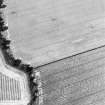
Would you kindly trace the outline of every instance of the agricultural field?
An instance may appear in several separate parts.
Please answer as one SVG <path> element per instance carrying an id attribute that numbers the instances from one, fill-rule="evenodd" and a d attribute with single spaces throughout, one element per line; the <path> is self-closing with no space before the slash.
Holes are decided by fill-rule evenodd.
<path id="1" fill-rule="evenodd" d="M 27 102 L 28 104 L 30 100 L 29 85 L 28 87 L 27 76 L 22 72 L 20 72 L 20 71 L 13 68 L 7 65 L 6 64 L 4 60 L 3 61 L 3 57 L 0 52 L 0 105 L 12 105 L 10 104 L 15 105 L 27 105 Z"/>
<path id="2" fill-rule="evenodd" d="M 35 96 L 32 101 L 36 98 L 38 92 L 38 102 L 31 105 L 105 105 L 105 0 L 20 0 L 9 0 L 4 2 L 7 6 L 3 11 L 6 20 L 8 25 L 8 34 L 10 41 L 11 39 L 10 47 L 12 51 L 15 58 L 19 58 L 26 64 L 30 64 L 32 72 L 26 70 L 29 75 L 31 81 L 32 87 L 32 94 Z M 33 72 L 38 74 L 39 78 L 33 78 Z M 24 76 L 18 76 L 22 79 L 17 81 L 23 80 Z M 24 104 L 27 105 L 28 98 L 27 98 Z M 36 89 L 35 85 L 38 85 L 38 90 L 34 90 Z M 27 93 L 27 97 L 29 93 L 23 91 L 22 94 Z M 28 79 L 21 83 L 27 83 Z M 34 83 L 38 80 L 38 84 Z M 0 78 L 2 77 L 0 73 Z"/>
<path id="3" fill-rule="evenodd" d="M 16 56 L 21 57 L 23 60 L 32 64 L 36 67 L 41 65 L 61 59 L 90 49 L 98 47 L 105 44 L 105 0 L 20 0 L 7 0 L 6 2 L 7 6 L 5 10 L 5 13 L 7 17 L 8 21 L 10 37 L 12 40 L 12 45 L 11 45 L 14 50 L 15 57 Z"/>
<path id="4" fill-rule="evenodd" d="M 71 57 L 66 58 L 62 60 L 39 67 L 37 70 L 40 71 L 42 84 L 43 94 L 43 105 L 105 105 L 105 47 L 103 47 L 84 53 Z"/>

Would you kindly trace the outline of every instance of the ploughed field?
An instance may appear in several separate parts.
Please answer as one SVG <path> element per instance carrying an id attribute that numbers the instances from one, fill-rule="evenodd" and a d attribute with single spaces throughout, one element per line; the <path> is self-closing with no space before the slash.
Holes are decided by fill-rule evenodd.
<path id="1" fill-rule="evenodd" d="M 5 62 L 1 53 L 1 50 L 0 53 L 0 105 L 12 105 L 10 104 L 15 105 L 27 105 L 30 101 L 30 92 L 28 84 L 28 80 L 26 74 L 24 74 L 24 73 L 20 71 L 15 69 L 16 68 L 11 67 L 5 63 Z"/>
<path id="2" fill-rule="evenodd" d="M 10 37 L 12 39 L 12 43 L 11 45 L 14 50 L 14 55 L 23 58 L 24 61 L 29 62 L 35 66 L 43 65 L 44 64 L 76 54 L 94 48 L 98 47 L 105 44 L 105 0 L 24 0 L 18 1 L 20 0 L 9 0 L 7 1 L 6 2 L 7 6 L 5 10 L 5 13 L 8 19 L 8 21 Z"/>
<path id="3" fill-rule="evenodd" d="M 105 105 L 105 47 L 103 47 L 97 49 L 71 57 L 46 65 L 42 66 L 36 69 L 39 70 L 41 72 L 41 76 L 43 92 L 43 105 Z"/>

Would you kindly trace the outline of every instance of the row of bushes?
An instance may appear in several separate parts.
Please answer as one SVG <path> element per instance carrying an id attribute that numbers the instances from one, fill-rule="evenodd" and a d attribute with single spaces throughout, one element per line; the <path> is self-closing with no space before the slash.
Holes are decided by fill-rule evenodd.
<path id="1" fill-rule="evenodd" d="M 28 77 L 30 90 L 31 94 L 31 100 L 29 104 L 30 105 L 34 105 L 35 101 L 36 102 L 38 91 L 38 85 L 35 81 L 34 83 L 34 79 L 37 78 L 33 75 L 32 75 L 34 70 L 33 70 L 34 68 L 28 64 L 23 64 L 21 60 L 22 59 L 15 59 L 12 53 L 11 52 L 10 45 L 11 41 L 5 37 L 3 36 L 3 32 L 7 31 L 8 30 L 8 26 L 6 26 L 4 21 L 2 12 L 0 12 L 0 48 L 3 54 L 5 60 L 7 64 L 26 73 Z M 7 6 L 3 4 L 4 0 L 0 0 L 0 8 L 2 9 L 6 7 Z"/>
<path id="2" fill-rule="evenodd" d="M 4 0 L 0 0 L 0 8 L 5 8 L 7 6 L 4 4 Z"/>

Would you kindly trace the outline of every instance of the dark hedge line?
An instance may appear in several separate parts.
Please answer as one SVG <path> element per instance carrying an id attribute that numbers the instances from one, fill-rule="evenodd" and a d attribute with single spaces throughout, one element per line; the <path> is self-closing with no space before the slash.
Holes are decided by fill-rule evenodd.
<path id="1" fill-rule="evenodd" d="M 5 8 L 7 6 L 4 4 L 4 0 L 0 0 L 0 8 Z"/>
<path id="2" fill-rule="evenodd" d="M 11 41 L 3 36 L 3 32 L 8 30 L 8 26 L 5 26 L 5 23 L 3 19 L 3 15 L 1 11 L 0 14 L 0 48 L 4 57 L 6 63 L 11 66 L 17 69 L 26 73 L 28 77 L 28 81 L 31 94 L 31 100 L 29 104 L 30 105 L 35 105 L 37 97 L 38 91 L 38 85 L 35 81 L 34 83 L 34 79 L 37 78 L 31 74 L 35 73 L 33 71 L 35 70 L 33 70 L 34 68 L 27 64 L 23 64 L 21 60 L 22 59 L 15 59 L 12 53 L 11 52 L 10 45 Z M 7 6 L 3 4 L 4 0 L 0 0 L 0 7 L 1 9 L 6 7 Z"/>

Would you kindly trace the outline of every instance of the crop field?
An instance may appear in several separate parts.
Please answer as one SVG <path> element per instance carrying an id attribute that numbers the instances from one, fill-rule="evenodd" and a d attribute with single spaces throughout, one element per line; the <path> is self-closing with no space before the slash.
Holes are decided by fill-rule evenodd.
<path id="1" fill-rule="evenodd" d="M 1 53 L 0 55 L 0 105 L 12 105 L 10 104 L 15 105 L 27 105 L 27 102 L 28 104 L 30 100 L 30 96 L 28 87 L 26 75 L 24 73 L 20 72 L 17 70 L 16 70 L 13 68 L 6 65 L 1 56 Z"/>
<path id="2" fill-rule="evenodd" d="M 105 44 L 105 0 L 20 0 L 9 0 L 7 1 L 6 2 L 7 6 L 5 10 L 5 13 L 7 17 L 8 21 L 10 37 L 12 40 L 12 46 L 14 50 L 14 54 L 19 57 L 23 58 L 23 60 L 29 62 L 35 66 L 39 66 L 47 63 L 61 59 L 75 54 L 98 47 Z"/>
<path id="3" fill-rule="evenodd" d="M 6 7 L 3 12 L 6 20 L 8 24 L 8 34 L 11 41 L 10 47 L 12 51 L 15 58 L 21 58 L 22 62 L 32 65 L 27 67 L 31 68 L 29 75 L 32 80 L 31 85 L 32 83 L 32 94 L 36 97 L 38 92 L 38 98 L 37 96 L 38 102 L 34 105 L 105 105 L 105 0 L 20 0 L 9 0 L 5 1 Z M 17 81 L 13 86 L 18 86 L 18 82 L 26 84 L 28 80 L 22 81 L 20 80 L 24 80 L 24 76 L 18 76 L 22 79 Z M 23 101 L 23 105 L 27 105 L 29 98 L 28 90 L 23 89 L 23 96 L 26 92 L 28 98 L 26 98 L 27 101 Z M 16 95 L 15 99 L 19 99 L 21 94 L 14 94 Z M 36 72 L 39 73 L 37 78 L 35 74 Z M 11 94 L 6 98 L 12 98 Z M 2 76 L 0 78 L 6 78 L 8 77 Z M 38 84 L 34 83 L 38 80 Z M 39 90 L 35 90 L 37 86 Z M 12 89 L 15 91 L 20 91 L 19 90 Z M 30 75 L 31 70 L 33 70 L 31 75 Z M 9 80 L 12 85 L 11 79 L 9 79 Z"/>
<path id="4" fill-rule="evenodd" d="M 50 64 L 42 66 L 36 69 L 41 73 L 42 86 L 43 90 L 43 105 L 105 105 L 105 47 L 103 47 L 88 52 L 64 59 Z"/>

